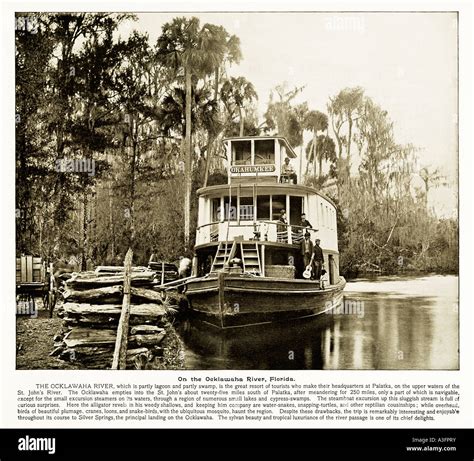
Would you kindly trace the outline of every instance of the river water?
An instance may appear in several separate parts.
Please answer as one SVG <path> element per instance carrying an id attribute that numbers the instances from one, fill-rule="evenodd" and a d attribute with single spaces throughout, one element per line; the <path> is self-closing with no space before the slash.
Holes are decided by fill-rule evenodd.
<path id="1" fill-rule="evenodd" d="M 374 279 L 358 279 L 348 282 L 344 291 L 344 309 L 338 313 L 324 314 L 315 319 L 295 322 L 291 324 L 254 327 L 223 332 L 206 327 L 200 322 L 188 321 L 181 325 L 179 332 L 185 345 L 185 366 L 189 369 L 388 369 L 452 370 L 459 368 L 458 280 L 456 276 L 431 275 L 419 277 L 378 277 Z"/>

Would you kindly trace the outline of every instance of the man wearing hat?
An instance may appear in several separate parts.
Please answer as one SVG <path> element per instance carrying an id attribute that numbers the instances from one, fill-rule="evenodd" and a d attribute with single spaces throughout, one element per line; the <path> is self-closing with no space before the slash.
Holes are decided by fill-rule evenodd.
<path id="1" fill-rule="evenodd" d="M 294 184 L 298 183 L 297 182 L 297 178 L 296 173 L 293 167 L 290 163 L 290 158 L 286 156 L 284 163 L 282 167 L 281 174 L 282 178 L 280 179 L 287 179 Z"/>
<path id="2" fill-rule="evenodd" d="M 304 265 L 305 270 L 309 264 L 310 266 L 311 262 L 311 257 L 313 253 L 313 244 L 310 238 L 310 233 L 306 230 L 304 237 L 304 238 L 301 242 L 300 249 L 301 247 L 301 255 L 303 256 L 304 264 Z"/>
<path id="3" fill-rule="evenodd" d="M 300 226 L 306 228 L 312 228 L 312 226 L 310 222 L 306 219 L 306 215 L 307 214 L 303 213 L 301 215 L 301 221 Z"/>
<path id="4" fill-rule="evenodd" d="M 314 269 L 313 268 L 313 273 L 314 279 L 319 280 L 320 280 L 322 267 L 323 267 L 324 259 L 323 252 L 320 246 L 319 247 L 320 241 L 321 240 L 317 239 L 316 238 L 315 243 L 313 249 L 313 253 L 311 259 L 311 263 Z"/>

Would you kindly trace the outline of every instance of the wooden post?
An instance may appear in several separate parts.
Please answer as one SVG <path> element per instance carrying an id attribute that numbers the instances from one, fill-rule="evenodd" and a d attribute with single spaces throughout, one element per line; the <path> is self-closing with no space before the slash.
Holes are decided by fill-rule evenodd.
<path id="1" fill-rule="evenodd" d="M 223 272 L 219 272 L 218 275 L 218 296 L 220 312 L 221 322 L 221 328 L 225 327 L 224 326 L 224 318 L 226 309 L 225 302 L 224 292 L 225 280 L 224 278 L 225 276 Z M 235 246 L 235 241 L 234 244 Z"/>
<path id="2" fill-rule="evenodd" d="M 131 248 L 129 248 L 124 261 L 124 275 L 123 296 L 123 300 L 121 313 L 118 326 L 114 352 L 113 356 L 112 367 L 113 370 L 124 369 L 126 368 L 126 360 L 128 341 L 129 320 L 130 314 L 131 286 L 131 271 L 133 252 Z"/>
<path id="3" fill-rule="evenodd" d="M 162 264 L 162 268 L 161 281 L 161 285 L 163 285 L 165 281 L 165 264 L 163 260 Z"/>

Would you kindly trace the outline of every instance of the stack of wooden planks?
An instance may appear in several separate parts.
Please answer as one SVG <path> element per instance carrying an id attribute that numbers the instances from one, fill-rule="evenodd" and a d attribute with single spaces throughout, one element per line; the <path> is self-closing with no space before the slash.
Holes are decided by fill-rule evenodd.
<path id="1" fill-rule="evenodd" d="M 66 282 L 63 294 L 64 302 L 57 315 L 63 319 L 64 332 L 55 338 L 55 347 L 51 354 L 65 360 L 78 362 L 86 368 L 102 369 L 111 368 L 118 335 L 125 335 L 125 346 L 123 360 L 127 368 L 143 368 L 151 361 L 163 353 L 162 343 L 167 333 L 166 329 L 170 314 L 178 311 L 179 294 L 161 290 L 156 287 L 156 273 L 146 268 L 132 267 L 126 278 L 130 282 L 125 289 L 129 296 L 124 296 L 124 267 L 100 266 L 93 272 L 76 273 Z M 126 309 L 126 323 L 122 326 L 125 307 Z"/>

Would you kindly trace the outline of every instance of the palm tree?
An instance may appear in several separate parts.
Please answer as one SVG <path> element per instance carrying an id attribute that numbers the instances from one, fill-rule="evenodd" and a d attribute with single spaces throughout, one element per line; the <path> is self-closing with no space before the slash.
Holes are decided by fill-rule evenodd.
<path id="1" fill-rule="evenodd" d="M 315 181 L 317 177 L 317 164 L 318 160 L 317 149 L 318 145 L 317 140 L 317 135 L 318 131 L 325 131 L 328 126 L 328 119 L 327 115 L 321 112 L 313 110 L 307 113 L 305 121 L 305 128 L 313 132 L 312 147 L 308 157 L 308 163 L 313 162 L 313 173 Z M 319 173 L 321 176 L 321 171 Z"/>
<path id="2" fill-rule="evenodd" d="M 162 29 L 162 33 L 157 42 L 157 52 L 164 64 L 176 72 L 176 77 L 184 77 L 185 85 L 185 191 L 184 218 L 184 235 L 185 251 L 189 250 L 191 211 L 192 165 L 193 148 L 192 143 L 192 93 L 193 79 L 197 80 L 211 74 L 222 62 L 226 54 L 227 39 L 228 35 L 223 28 L 206 24 L 201 29 L 199 19 L 195 17 L 189 19 L 182 17 L 173 19 L 170 23 L 166 23 Z"/>
<path id="3" fill-rule="evenodd" d="M 432 187 L 438 187 L 447 184 L 446 177 L 441 174 L 438 168 L 423 167 L 420 171 L 419 175 L 424 182 L 425 192 L 424 196 L 425 208 L 428 209 L 428 196 L 429 192 Z"/>
<path id="4" fill-rule="evenodd" d="M 221 91 L 221 99 L 232 116 L 234 107 L 237 108 L 239 115 L 239 136 L 244 136 L 244 125 L 245 117 L 243 108 L 246 102 L 250 102 L 259 98 L 252 83 L 245 78 L 241 76 L 236 78 L 232 77 L 224 82 Z"/>

